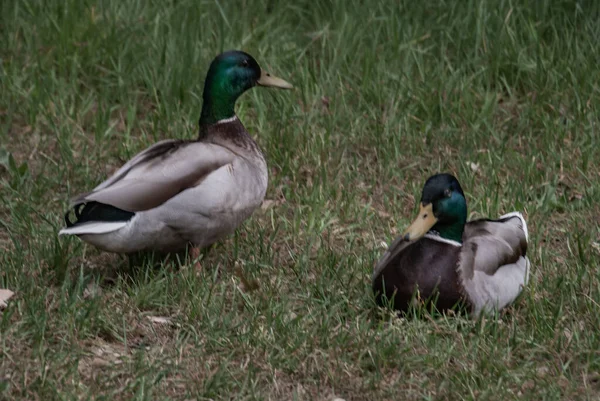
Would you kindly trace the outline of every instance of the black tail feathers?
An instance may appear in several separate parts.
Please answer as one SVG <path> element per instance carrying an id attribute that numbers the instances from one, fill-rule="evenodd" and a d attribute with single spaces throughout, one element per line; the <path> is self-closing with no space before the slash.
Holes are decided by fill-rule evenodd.
<path id="1" fill-rule="evenodd" d="M 67 228 L 87 222 L 94 221 L 114 222 L 130 220 L 136 213 L 132 212 L 126 211 L 110 205 L 101 203 L 94 201 L 76 204 L 74 207 L 65 214 L 65 221 Z M 75 220 L 73 221 L 69 218 L 72 211 L 74 214 Z"/>

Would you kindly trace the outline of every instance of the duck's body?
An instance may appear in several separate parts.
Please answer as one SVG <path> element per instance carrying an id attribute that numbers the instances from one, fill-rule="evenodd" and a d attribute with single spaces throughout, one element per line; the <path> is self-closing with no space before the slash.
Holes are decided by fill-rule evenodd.
<path id="1" fill-rule="evenodd" d="M 411 304 L 421 302 L 433 305 L 441 312 L 463 306 L 475 317 L 483 312 L 499 311 L 514 301 L 527 283 L 530 264 L 526 256 L 528 235 L 526 222 L 520 213 L 514 212 L 503 216 L 496 220 L 477 220 L 466 223 L 445 217 L 453 207 L 450 202 L 460 203 L 464 197 L 459 185 L 442 197 L 431 196 L 425 200 L 418 218 L 405 234 L 394 241 L 375 266 L 372 281 L 378 304 L 384 304 L 386 299 L 399 311 L 407 311 Z M 448 189 L 441 184 L 441 193 Z M 452 233 L 461 241 L 450 238 Z M 443 181 L 452 181 L 448 176 Z M 453 230 L 460 225 L 462 230 Z M 466 202 L 463 209 L 466 215 Z"/>
<path id="2" fill-rule="evenodd" d="M 205 86 L 205 100 L 198 141 L 171 140 L 162 141 L 141 152 L 91 192 L 78 196 L 74 201 L 75 223 L 66 217 L 67 227 L 59 233 L 76 235 L 85 241 L 107 251 L 119 253 L 133 253 L 143 251 L 178 252 L 190 245 L 204 247 L 231 233 L 259 207 L 265 195 L 268 181 L 268 171 L 264 156 L 258 146 L 235 115 L 218 119 L 219 115 L 233 114 L 233 105 L 224 107 L 214 113 L 210 107 L 210 86 Z M 271 86 L 290 87 L 286 82 L 269 76 Z M 252 63 L 252 59 L 244 53 L 236 52 L 237 59 Z M 259 68 L 257 80 L 262 79 Z"/>
<path id="3" fill-rule="evenodd" d="M 260 206 L 267 188 L 268 173 L 264 156 L 238 119 L 234 119 L 210 125 L 203 139 L 196 141 L 167 140 L 156 144 L 137 155 L 106 181 L 90 192 L 75 199 L 75 205 L 95 203 L 95 208 L 82 216 L 74 226 L 62 230 L 61 234 L 78 234 L 81 239 L 104 250 L 120 253 L 129 253 L 149 250 L 167 252 L 182 251 L 188 243 L 202 248 L 231 233 Z M 114 208 L 130 212 L 127 219 L 112 221 L 103 216 Z M 235 144 L 228 140 L 224 133 L 237 132 Z"/>
<path id="4" fill-rule="evenodd" d="M 373 289 L 380 305 L 384 304 L 384 295 L 388 298 L 396 309 L 406 311 L 413 300 L 413 296 L 418 289 L 417 296 L 421 299 L 426 300 L 439 293 L 436 303 L 436 307 L 441 310 L 454 308 L 462 299 L 456 266 L 460 248 L 453 244 L 438 240 L 439 236 L 427 235 L 418 241 L 410 242 L 395 240 L 378 263 L 373 274 Z"/>

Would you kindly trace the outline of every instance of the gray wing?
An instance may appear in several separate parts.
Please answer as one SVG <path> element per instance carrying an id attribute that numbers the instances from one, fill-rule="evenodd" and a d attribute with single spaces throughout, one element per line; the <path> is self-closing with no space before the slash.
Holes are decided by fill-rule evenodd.
<path id="1" fill-rule="evenodd" d="M 459 267 L 466 278 L 471 277 L 476 270 L 492 275 L 502 266 L 509 263 L 513 263 L 521 257 L 526 255 L 528 238 L 527 227 L 524 219 L 520 213 L 512 213 L 497 220 L 478 220 L 467 223 L 463 236 L 463 244 L 460 256 L 460 263 Z"/>
<path id="2" fill-rule="evenodd" d="M 196 186 L 209 174 L 222 167 L 233 162 L 235 154 L 223 147 L 214 144 L 175 140 L 167 140 L 158 143 L 138 154 L 116 172 L 108 179 L 99 185 L 91 192 L 80 195 L 74 199 L 72 203 L 80 203 L 90 201 L 95 201 L 111 205 L 127 211 L 135 212 L 151 209 L 160 205 L 186 189 Z"/>
<path id="3" fill-rule="evenodd" d="M 395 239 L 378 261 L 374 267 L 372 278 L 372 281 L 375 281 L 390 261 L 394 259 L 397 255 L 411 243 L 410 241 L 405 241 L 402 236 Z"/>
<path id="4" fill-rule="evenodd" d="M 498 310 L 513 302 L 527 283 L 530 265 L 526 256 L 528 235 L 526 222 L 520 213 L 512 213 L 495 220 L 481 220 L 470 222 L 466 225 L 463 237 L 463 244 L 459 258 L 458 271 L 463 288 L 473 305 L 473 315 L 477 315 L 482 311 Z"/>

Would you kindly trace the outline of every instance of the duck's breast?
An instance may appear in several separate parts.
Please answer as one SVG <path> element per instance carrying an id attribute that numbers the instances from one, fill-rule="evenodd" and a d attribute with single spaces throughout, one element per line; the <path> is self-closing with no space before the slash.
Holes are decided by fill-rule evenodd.
<path id="1" fill-rule="evenodd" d="M 456 267 L 460 247 L 425 237 L 409 245 L 392 259 L 373 283 L 373 289 L 386 297 L 393 302 L 394 309 L 406 311 L 412 302 L 422 301 L 428 304 L 433 303 L 439 311 L 454 308 L 463 298 L 458 282 Z M 378 301 L 382 302 L 383 298 L 378 295 Z"/>

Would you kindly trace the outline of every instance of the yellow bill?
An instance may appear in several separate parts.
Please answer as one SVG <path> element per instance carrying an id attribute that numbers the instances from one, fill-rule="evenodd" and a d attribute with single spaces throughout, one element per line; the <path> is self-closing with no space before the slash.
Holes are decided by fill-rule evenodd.
<path id="1" fill-rule="evenodd" d="M 420 209 L 418 216 L 408 228 L 403 235 L 404 240 L 411 241 L 416 240 L 420 238 L 424 235 L 437 223 L 438 219 L 434 215 L 431 202 L 426 205 L 421 204 Z"/>
<path id="2" fill-rule="evenodd" d="M 257 84 L 261 86 L 281 88 L 282 89 L 292 89 L 293 85 L 284 80 L 280 78 L 273 76 L 267 72 L 261 70 L 261 76 L 257 82 Z"/>

